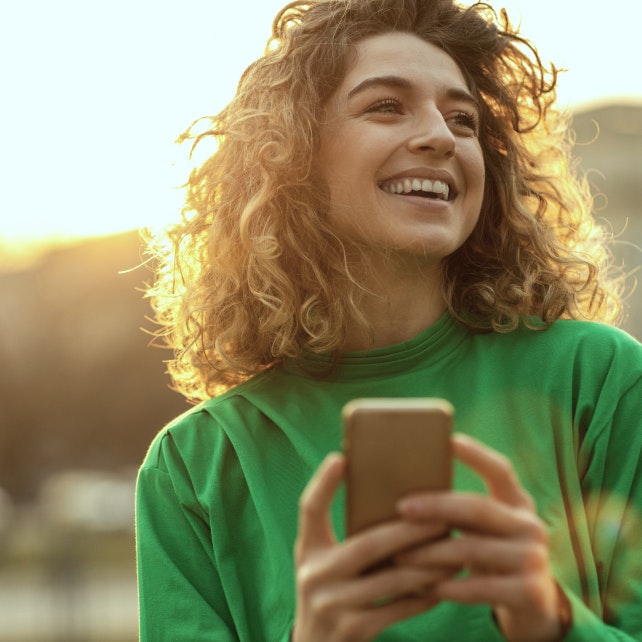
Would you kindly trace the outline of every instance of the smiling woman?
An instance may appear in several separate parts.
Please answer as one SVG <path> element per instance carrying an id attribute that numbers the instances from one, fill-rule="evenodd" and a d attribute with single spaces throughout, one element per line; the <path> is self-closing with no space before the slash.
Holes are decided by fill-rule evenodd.
<path id="1" fill-rule="evenodd" d="M 335 229 L 371 256 L 368 266 L 368 287 L 377 289 L 382 280 L 401 280 L 413 271 L 408 264 L 424 266 L 417 275 L 422 284 L 414 301 L 414 305 L 433 307 L 435 321 L 444 311 L 443 305 L 434 305 L 435 297 L 439 298 L 440 261 L 460 247 L 476 225 L 482 203 L 484 186 L 484 161 L 478 137 L 479 111 L 465 79 L 454 61 L 440 49 L 411 34 L 393 33 L 366 38 L 355 47 L 354 60 L 342 82 L 325 106 L 316 163 L 321 178 L 329 191 L 328 220 Z M 419 331 L 422 327 L 403 327 L 398 323 L 393 333 L 378 337 L 373 347 L 394 343 Z M 346 346 L 360 347 L 360 332 L 346 340 Z"/>
<path id="2" fill-rule="evenodd" d="M 361 244 L 378 249 L 386 259 L 385 271 L 390 270 L 390 252 L 420 254 L 428 269 L 459 247 L 475 226 L 483 198 L 484 162 L 477 134 L 479 117 L 476 99 L 470 94 L 464 78 L 453 60 L 440 49 L 412 35 L 398 33 L 372 37 L 359 43 L 354 54 L 356 60 L 326 106 L 317 161 L 321 177 L 328 186 L 331 205 L 328 215 L 334 226 Z M 403 76 L 396 76 L 391 72 L 403 68 Z"/>
<path id="3" fill-rule="evenodd" d="M 142 640 L 292 641 L 403 640 L 515 642 L 642 641 L 642 555 L 640 551 L 642 345 L 612 326 L 620 306 L 619 281 L 611 276 L 608 245 L 592 214 L 588 186 L 573 173 L 566 117 L 555 105 L 556 69 L 543 65 L 536 49 L 482 2 L 467 6 L 453 0 L 295 0 L 278 13 L 266 51 L 244 71 L 231 103 L 184 135 L 196 144 L 214 138 L 218 149 L 189 175 L 183 216 L 151 248 L 158 276 L 150 291 L 163 339 L 175 352 L 169 367 L 176 388 L 199 404 L 158 433 L 140 470 L 137 489 L 137 530 Z M 346 476 L 347 457 L 340 454 L 342 407 L 359 397 L 442 397 L 455 408 L 459 434 L 450 439 L 450 452 L 460 461 L 451 490 L 432 492 L 424 486 L 398 501 L 392 517 L 347 536 L 339 486 Z M 385 430 L 396 448 L 402 422 Z M 429 467 L 431 452 L 417 453 L 413 442 L 408 449 Z"/>

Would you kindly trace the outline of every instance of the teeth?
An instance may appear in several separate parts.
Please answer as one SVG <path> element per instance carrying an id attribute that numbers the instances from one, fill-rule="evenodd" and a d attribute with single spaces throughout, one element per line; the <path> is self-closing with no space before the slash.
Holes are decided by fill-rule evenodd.
<path id="1" fill-rule="evenodd" d="M 432 181 L 427 179 L 413 178 L 405 178 L 385 183 L 381 188 L 386 192 L 392 194 L 407 194 L 413 191 L 422 191 L 428 193 L 433 193 L 443 200 L 448 200 L 450 191 L 448 184 L 440 180 Z"/>
<path id="2" fill-rule="evenodd" d="M 433 191 L 443 194 L 443 198 L 447 200 L 449 195 L 449 186 L 445 183 L 441 181 L 435 181 L 434 184 Z"/>

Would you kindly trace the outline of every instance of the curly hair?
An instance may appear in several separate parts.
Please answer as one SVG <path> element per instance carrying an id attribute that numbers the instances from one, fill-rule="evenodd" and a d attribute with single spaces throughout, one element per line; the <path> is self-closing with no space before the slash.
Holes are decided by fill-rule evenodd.
<path id="1" fill-rule="evenodd" d="M 358 303 L 365 290 L 358 277 L 359 254 L 327 224 L 327 191 L 315 176 L 313 161 L 319 138 L 319 123 L 324 105 L 342 81 L 350 48 L 366 37 L 396 31 L 409 32 L 443 49 L 458 65 L 481 105 L 480 139 L 486 171 L 485 194 L 477 227 L 462 247 L 442 262 L 442 292 L 451 315 L 473 331 L 510 331 L 522 323 L 534 328 L 546 327 L 559 318 L 589 318 L 614 323 L 621 307 L 618 282 L 609 276 L 610 256 L 603 231 L 593 220 L 590 190 L 572 163 L 568 117 L 555 107 L 556 67 L 544 68 L 535 47 L 517 33 L 505 15 L 480 2 L 466 8 L 450 0 L 295 0 L 278 13 L 264 55 L 249 66 L 241 78 L 234 98 L 218 115 L 197 121 L 182 137 L 198 145 L 204 138 L 216 140 L 217 151 L 189 176 L 181 222 L 166 230 L 166 238 L 150 240 L 149 250 L 156 259 L 156 281 L 148 290 L 160 328 L 157 334 L 175 351 L 169 367 L 176 388 L 191 400 L 205 399 L 307 350 L 338 355 L 350 326 L 369 328 Z"/>

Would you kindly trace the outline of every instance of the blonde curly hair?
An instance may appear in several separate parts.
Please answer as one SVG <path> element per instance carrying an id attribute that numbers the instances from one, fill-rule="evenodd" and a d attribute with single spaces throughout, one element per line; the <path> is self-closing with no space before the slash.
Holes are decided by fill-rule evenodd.
<path id="1" fill-rule="evenodd" d="M 322 109 L 342 79 L 350 47 L 365 37 L 395 31 L 409 32 L 444 49 L 458 64 L 481 105 L 480 139 L 486 170 L 485 195 L 477 227 L 461 248 L 443 261 L 443 294 L 451 315 L 473 331 L 511 331 L 521 322 L 533 328 L 545 327 L 559 318 L 591 318 L 614 323 L 620 309 L 619 283 L 609 277 L 610 256 L 602 229 L 593 222 L 590 190 L 572 166 L 568 118 L 554 107 L 557 69 L 543 67 L 535 47 L 516 33 L 504 12 L 499 16 L 483 2 L 464 9 L 452 0 L 295 0 L 278 13 L 264 55 L 245 70 L 233 100 L 198 133 L 193 125 L 183 136 L 196 146 L 206 137 L 217 141 L 217 151 L 188 177 L 182 221 L 166 231 L 167 238 L 150 239 L 149 250 L 156 259 L 156 281 L 148 290 L 160 328 L 157 333 L 176 353 L 169 370 L 176 388 L 192 401 L 213 396 L 271 366 L 299 357 L 304 350 L 338 355 L 350 326 L 369 327 L 359 308 L 364 289 L 356 275 L 366 259 L 345 239 L 339 238 L 327 221 L 327 191 L 312 171 Z"/>

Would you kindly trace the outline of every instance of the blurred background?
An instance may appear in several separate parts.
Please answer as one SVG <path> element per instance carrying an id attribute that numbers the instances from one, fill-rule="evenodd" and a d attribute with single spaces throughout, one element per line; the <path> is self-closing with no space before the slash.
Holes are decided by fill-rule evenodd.
<path id="1" fill-rule="evenodd" d="M 0 291 L 0 641 L 131 642 L 138 639 L 133 534 L 133 494 L 136 471 L 154 434 L 188 405 L 168 387 L 162 350 L 149 347 L 150 311 L 140 289 L 152 276 L 143 263 L 138 228 L 162 226 L 177 216 L 182 198 L 178 187 L 189 170 L 186 151 L 172 142 L 198 116 L 216 113 L 232 97 L 239 74 L 261 52 L 280 1 L 159 0 L 71 0 L 0 1 Z M 584 0 L 509 0 L 490 3 L 497 8 L 504 6 L 526 36 L 537 42 L 543 59 L 567 68 L 560 81 L 560 101 L 573 111 L 578 145 L 575 153 L 595 192 L 597 215 L 616 237 L 615 253 L 630 275 L 626 330 L 642 340 L 642 292 L 633 288 L 642 257 L 642 78 L 636 70 L 642 55 L 642 41 L 637 32 L 642 16 L 639 0 L 621 0 L 613 10 L 589 11 Z"/>

